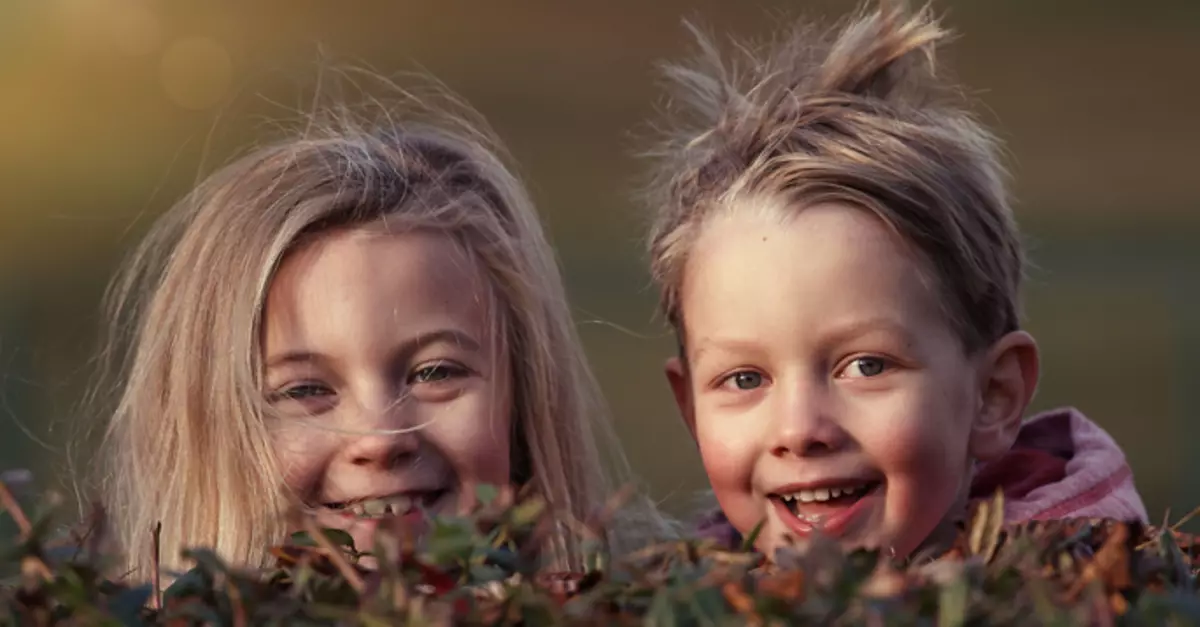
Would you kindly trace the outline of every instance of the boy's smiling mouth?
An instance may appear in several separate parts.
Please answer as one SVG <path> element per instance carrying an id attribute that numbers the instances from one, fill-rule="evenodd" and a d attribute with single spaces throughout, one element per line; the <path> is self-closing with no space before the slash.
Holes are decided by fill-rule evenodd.
<path id="1" fill-rule="evenodd" d="M 816 531 L 832 537 L 838 537 L 844 534 L 861 515 L 866 513 L 872 504 L 881 498 L 883 482 L 875 479 L 867 480 L 852 479 L 824 481 L 817 483 L 787 486 L 769 494 L 768 497 L 782 522 L 795 534 L 802 537 L 807 536 Z"/>

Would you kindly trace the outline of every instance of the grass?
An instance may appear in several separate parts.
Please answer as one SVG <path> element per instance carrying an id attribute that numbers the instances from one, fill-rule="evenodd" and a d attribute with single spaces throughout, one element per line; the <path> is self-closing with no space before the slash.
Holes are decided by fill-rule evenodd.
<path id="1" fill-rule="evenodd" d="M 95 528 L 103 519 L 100 509 L 84 526 L 56 528 L 53 508 L 37 507 L 31 516 L 0 481 L 0 500 L 19 530 L 0 547 L 0 624 L 7 625 L 622 625 L 943 625 L 1200 625 L 1197 559 L 1200 543 L 1174 525 L 1155 526 L 1108 520 L 1064 520 L 1016 526 L 1001 524 L 1002 498 L 977 506 L 954 547 L 935 561 L 917 565 L 897 563 L 876 551 L 844 549 L 824 540 L 781 554 L 773 565 L 753 551 L 727 551 L 701 539 L 662 543 L 615 560 L 596 545 L 587 572 L 548 572 L 537 568 L 537 540 L 551 522 L 543 503 L 532 497 L 505 497 L 490 489 L 481 490 L 478 508 L 468 516 L 428 519 L 426 533 L 418 535 L 401 520 L 385 520 L 371 553 L 358 552 L 346 533 L 310 526 L 271 550 L 275 563 L 267 569 L 236 569 L 202 546 L 186 552 L 192 566 L 163 591 L 148 582 L 124 581 L 113 576 L 114 556 L 102 554 Z M 589 524 L 603 524 L 611 508 Z"/>

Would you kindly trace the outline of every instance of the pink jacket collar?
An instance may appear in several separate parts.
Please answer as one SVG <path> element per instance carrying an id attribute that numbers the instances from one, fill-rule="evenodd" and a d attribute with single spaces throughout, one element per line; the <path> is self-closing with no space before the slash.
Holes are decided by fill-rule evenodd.
<path id="1" fill-rule="evenodd" d="M 971 491 L 971 498 L 989 498 L 999 486 L 1005 493 L 1007 521 L 1014 522 L 1081 517 L 1095 517 L 1147 521 L 1147 512 L 1134 483 L 1132 471 L 1121 449 L 1109 434 L 1074 408 L 1062 408 L 1036 415 L 1024 424 L 1012 449 L 1003 457 L 978 467 Z"/>

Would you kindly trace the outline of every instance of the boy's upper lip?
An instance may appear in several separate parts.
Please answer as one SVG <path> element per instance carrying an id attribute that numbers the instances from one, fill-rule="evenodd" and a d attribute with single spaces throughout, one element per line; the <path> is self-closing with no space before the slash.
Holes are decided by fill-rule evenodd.
<path id="1" fill-rule="evenodd" d="M 882 477 L 875 473 L 852 473 L 848 474 L 828 476 L 816 479 L 784 484 L 769 490 L 768 494 L 776 495 L 789 494 L 805 490 L 811 490 L 844 486 L 849 484 L 874 483 L 882 481 Z"/>

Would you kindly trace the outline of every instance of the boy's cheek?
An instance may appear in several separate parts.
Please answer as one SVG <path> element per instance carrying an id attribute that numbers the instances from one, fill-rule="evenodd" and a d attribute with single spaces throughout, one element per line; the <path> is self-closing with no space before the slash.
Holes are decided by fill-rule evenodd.
<path id="1" fill-rule="evenodd" d="M 755 497 L 752 486 L 753 468 L 753 458 L 747 456 L 745 451 L 719 438 L 713 438 L 700 435 L 698 439 L 703 464 L 710 486 L 720 508 L 731 525 L 741 533 L 745 534 L 756 525 L 764 513 L 762 506 Z"/>
<path id="2" fill-rule="evenodd" d="M 697 416 L 695 435 L 704 464 L 711 477 L 738 477 L 748 485 L 759 446 L 758 437 L 751 424 L 744 420 L 737 420 L 732 417 L 710 415 L 702 413 Z"/>
<path id="3" fill-rule="evenodd" d="M 738 435 L 726 429 L 716 430 L 705 429 L 702 422 L 697 431 L 697 439 L 704 469 L 713 492 L 726 516 L 734 526 L 740 528 L 745 525 L 753 526 L 762 515 L 760 506 L 756 504 L 753 486 L 756 447 L 750 446 L 744 431 Z"/>

